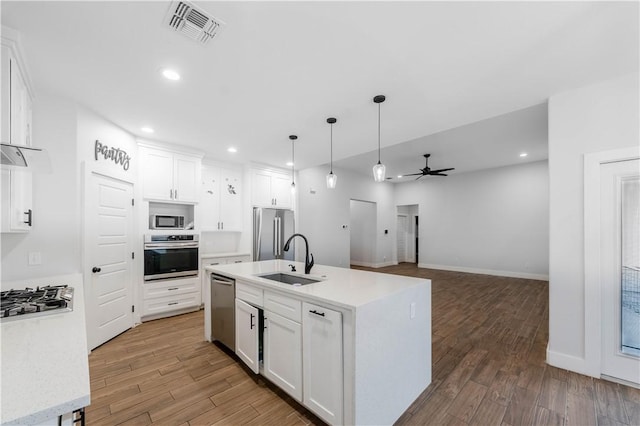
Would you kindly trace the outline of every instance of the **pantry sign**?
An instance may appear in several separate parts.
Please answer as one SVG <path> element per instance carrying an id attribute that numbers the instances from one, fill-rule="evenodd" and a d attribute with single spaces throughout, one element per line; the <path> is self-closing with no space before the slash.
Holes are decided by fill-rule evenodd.
<path id="1" fill-rule="evenodd" d="M 127 171 L 129 169 L 131 157 L 127 153 L 125 150 L 119 148 L 111 147 L 107 145 L 103 144 L 98 140 L 96 140 L 94 149 L 95 155 L 95 160 L 104 159 L 104 160 L 113 161 L 117 165 L 122 166 L 123 170 Z"/>

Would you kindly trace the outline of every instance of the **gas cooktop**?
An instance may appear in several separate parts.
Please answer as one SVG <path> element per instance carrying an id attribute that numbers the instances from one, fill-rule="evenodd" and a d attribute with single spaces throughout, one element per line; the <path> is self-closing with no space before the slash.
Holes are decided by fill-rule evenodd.
<path id="1" fill-rule="evenodd" d="M 31 317 L 56 313 L 69 312 L 73 310 L 73 288 L 66 285 L 59 285 L 57 286 L 48 286 L 15 290 L 15 289 L 0 292 L 0 321 L 4 321 L 21 318 L 33 318 Z"/>

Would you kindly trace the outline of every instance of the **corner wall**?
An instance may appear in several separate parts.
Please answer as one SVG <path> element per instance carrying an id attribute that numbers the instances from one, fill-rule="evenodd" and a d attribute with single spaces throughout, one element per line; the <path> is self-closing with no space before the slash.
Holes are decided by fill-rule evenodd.
<path id="1" fill-rule="evenodd" d="M 34 99 L 33 110 L 33 145 L 47 149 L 51 159 L 52 174 L 33 174 L 33 228 L 27 233 L 1 233 L 2 255 L 2 281 L 20 280 L 81 272 L 81 221 L 76 147 L 77 135 L 77 118 L 75 105 L 59 98 L 43 96 Z M 28 265 L 28 252 L 40 252 L 42 261 L 41 265 Z"/>
<path id="2" fill-rule="evenodd" d="M 468 173 L 453 174 L 445 178 L 426 178 L 410 183 L 396 185 L 395 205 L 419 204 L 419 267 L 546 280 L 548 275 L 548 169 L 546 160 Z"/>
<path id="3" fill-rule="evenodd" d="M 377 210 L 377 221 L 375 229 L 375 245 L 374 262 L 376 266 L 389 265 L 394 262 L 395 218 L 394 189 L 391 183 L 375 183 L 372 178 L 333 167 L 338 179 L 336 188 L 332 190 L 327 189 L 325 179 L 328 169 L 325 165 L 299 171 L 298 178 L 298 221 L 297 230 L 309 239 L 310 250 L 314 255 L 315 263 L 348 268 L 350 259 L 350 199 L 375 202 Z M 389 234 L 384 234 L 385 229 L 389 230 Z"/>
<path id="4" fill-rule="evenodd" d="M 590 375 L 586 358 L 585 341 L 586 335 L 585 318 L 590 312 L 585 312 L 584 213 L 584 154 L 626 147 L 637 147 L 640 141 L 639 74 L 633 73 L 622 77 L 550 97 L 549 104 L 550 243 L 549 328 L 549 340 L 547 361 L 552 365 Z"/>

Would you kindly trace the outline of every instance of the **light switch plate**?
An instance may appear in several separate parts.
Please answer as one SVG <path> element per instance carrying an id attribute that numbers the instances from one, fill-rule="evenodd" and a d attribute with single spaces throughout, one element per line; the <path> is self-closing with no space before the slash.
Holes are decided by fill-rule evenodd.
<path id="1" fill-rule="evenodd" d="M 42 263 L 41 254 L 40 252 L 29 252 L 28 255 L 28 264 L 31 265 L 39 265 Z"/>

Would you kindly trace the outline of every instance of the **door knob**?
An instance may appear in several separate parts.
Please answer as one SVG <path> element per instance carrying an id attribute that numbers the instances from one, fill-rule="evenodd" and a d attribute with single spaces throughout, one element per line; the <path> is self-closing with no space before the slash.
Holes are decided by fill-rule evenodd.
<path id="1" fill-rule="evenodd" d="M 101 272 L 101 268 L 99 267 L 93 267 L 92 270 L 93 273 L 96 273 Z"/>

